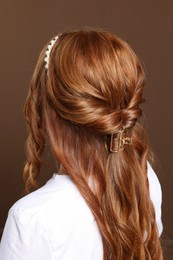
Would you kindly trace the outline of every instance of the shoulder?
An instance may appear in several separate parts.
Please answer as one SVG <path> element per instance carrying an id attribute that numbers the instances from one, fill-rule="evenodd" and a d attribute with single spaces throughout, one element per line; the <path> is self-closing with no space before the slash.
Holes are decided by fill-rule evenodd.
<path id="1" fill-rule="evenodd" d="M 93 255 L 101 252 L 101 239 L 99 231 L 93 215 L 90 209 L 82 196 L 69 176 L 61 175 L 63 176 L 55 176 L 51 179 L 41 188 L 36 191 L 29 194 L 18 201 L 11 207 L 4 230 L 1 243 L 0 259 L 11 259 L 11 255 L 15 255 L 14 259 L 36 260 L 40 259 L 44 260 L 51 259 L 55 259 L 55 255 L 59 259 L 69 259 L 71 256 L 71 251 L 77 257 L 74 259 L 90 259 L 92 250 Z M 81 240 L 86 241 L 81 246 Z M 97 246 L 97 252 L 94 250 Z"/>
<path id="2" fill-rule="evenodd" d="M 72 224 L 74 219 L 81 217 L 92 217 L 88 207 L 84 199 L 71 179 L 68 175 L 55 175 L 41 188 L 27 195 L 16 202 L 10 209 L 9 214 L 15 215 L 19 222 L 27 225 L 32 219 L 38 220 L 43 225 L 51 225 L 58 220 L 63 223 L 68 221 L 69 215 Z"/>
<path id="3" fill-rule="evenodd" d="M 20 210 L 25 209 L 35 211 L 35 212 L 43 208 L 48 204 L 51 204 L 55 199 L 57 203 L 58 202 L 62 201 L 62 199 L 66 200 L 70 199 L 72 195 L 75 196 L 77 195 L 77 190 L 75 186 L 69 176 L 65 175 L 58 175 L 54 174 L 52 178 L 42 187 L 33 192 L 32 192 L 25 196 L 20 199 L 16 202 L 14 204 L 10 209 L 10 211 L 16 210 Z"/>
<path id="4" fill-rule="evenodd" d="M 162 191 L 160 183 L 158 178 L 156 174 L 149 163 L 147 163 L 148 171 L 147 170 L 148 175 L 149 187 L 150 197 L 154 207 L 155 211 L 157 225 L 158 227 L 159 234 L 160 236 L 163 230 L 162 217 L 161 219 L 162 211 L 161 209 L 162 205 Z"/>
<path id="5" fill-rule="evenodd" d="M 151 163 L 147 162 L 147 171 L 149 184 L 150 192 L 154 197 L 155 195 L 158 199 L 162 200 L 161 199 L 162 194 L 161 185 L 157 176 L 150 164 Z"/>

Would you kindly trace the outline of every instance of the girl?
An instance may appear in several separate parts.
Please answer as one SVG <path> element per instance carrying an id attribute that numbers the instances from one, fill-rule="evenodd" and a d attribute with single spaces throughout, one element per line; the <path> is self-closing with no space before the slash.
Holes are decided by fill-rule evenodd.
<path id="1" fill-rule="evenodd" d="M 159 260 L 163 259 L 159 237 L 162 231 L 161 212 L 161 190 L 159 182 L 150 165 L 150 152 L 146 134 L 139 120 L 142 114 L 140 105 L 144 100 L 142 95 L 145 82 L 144 70 L 138 58 L 125 41 L 108 32 L 92 30 L 80 30 L 64 33 L 55 37 L 42 51 L 34 72 L 24 110 L 25 117 L 28 124 L 29 134 L 27 141 L 27 160 L 24 170 L 24 175 L 27 192 L 32 186 L 37 187 L 37 180 L 41 164 L 41 158 L 45 145 L 45 138 L 49 140 L 56 160 L 60 166 L 59 171 L 42 187 L 26 196 L 13 205 L 9 212 L 1 243 L 0 260 L 123 260 L 134 259 L 142 260 L 146 259 Z"/>

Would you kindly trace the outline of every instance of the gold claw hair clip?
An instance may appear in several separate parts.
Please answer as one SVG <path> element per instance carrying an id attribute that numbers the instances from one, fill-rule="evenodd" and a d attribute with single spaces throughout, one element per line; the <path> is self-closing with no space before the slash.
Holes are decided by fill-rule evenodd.
<path id="1" fill-rule="evenodd" d="M 127 135 L 127 129 L 124 129 L 124 126 L 123 129 L 116 133 L 112 134 L 111 133 L 110 147 L 110 151 L 115 153 L 119 153 L 120 151 L 124 150 L 126 144 L 127 145 L 132 145 L 132 138 Z"/>

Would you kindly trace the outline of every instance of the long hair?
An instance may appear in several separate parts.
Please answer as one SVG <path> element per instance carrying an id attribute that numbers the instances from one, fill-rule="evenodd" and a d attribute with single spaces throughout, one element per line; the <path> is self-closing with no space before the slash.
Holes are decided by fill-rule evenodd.
<path id="1" fill-rule="evenodd" d="M 149 158 L 149 147 L 145 131 L 139 120 L 142 114 L 140 105 L 143 101 L 143 90 L 145 83 L 145 73 L 140 61 L 128 44 L 118 37 L 108 32 L 93 30 L 77 30 L 61 34 L 53 47 L 50 56 L 49 67 L 46 71 L 44 62 L 46 46 L 42 51 L 38 60 L 31 82 L 28 96 L 24 108 L 24 112 L 29 131 L 27 142 L 27 161 L 24 168 L 24 175 L 27 192 L 33 186 L 37 187 L 37 178 L 39 174 L 41 163 L 41 158 L 45 144 L 45 138 L 49 138 L 54 156 L 61 166 L 61 171 L 70 176 L 88 205 L 94 216 L 102 236 L 104 260 L 144 259 L 159 260 L 163 259 L 153 205 L 150 199 L 147 175 L 147 162 Z M 110 136 L 122 130 L 122 128 L 129 131 L 129 135 L 132 139 L 132 145 L 125 145 L 125 149 L 118 152 L 110 152 Z"/>

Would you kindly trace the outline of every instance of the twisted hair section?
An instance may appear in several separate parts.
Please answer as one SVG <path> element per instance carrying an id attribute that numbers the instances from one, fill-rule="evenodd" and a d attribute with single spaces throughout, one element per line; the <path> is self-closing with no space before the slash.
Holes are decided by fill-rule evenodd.
<path id="1" fill-rule="evenodd" d="M 26 142 L 27 161 L 26 161 L 23 172 L 23 176 L 25 183 L 25 190 L 27 194 L 32 187 L 38 188 L 37 179 L 38 178 L 41 165 L 41 157 L 43 153 L 45 144 L 45 135 L 43 127 L 43 95 L 44 90 L 43 90 L 42 86 L 46 84 L 42 75 L 44 74 L 43 70 L 43 66 L 42 62 L 38 62 L 30 84 L 29 92 L 26 100 L 24 105 L 24 109 L 23 109 L 28 130 L 28 136 Z M 35 73 L 40 70 L 39 74 Z M 39 55 L 42 57 L 43 54 Z"/>
<path id="2" fill-rule="evenodd" d="M 145 75 L 141 63 L 128 44 L 116 36 L 108 32 L 92 30 L 80 30 L 61 34 L 50 53 L 48 75 L 44 67 L 44 49 L 39 58 L 32 80 L 24 111 L 29 130 L 29 135 L 27 143 L 27 160 L 24 171 L 27 190 L 36 183 L 41 163 L 41 156 L 44 149 L 45 135 L 49 138 L 53 152 L 57 161 L 61 164 L 61 171 L 69 175 L 86 201 L 94 216 L 102 235 L 104 260 L 116 259 L 121 260 L 142 259 L 162 260 L 163 258 L 156 222 L 154 210 L 149 194 L 147 174 L 147 160 L 149 160 L 149 148 L 145 130 L 139 122 L 142 112 L 140 105 L 143 101 L 143 90 L 145 83 Z M 134 143 L 119 153 L 111 153 L 109 149 L 110 141 L 110 135 L 121 130 L 122 126 L 129 131 Z"/>

